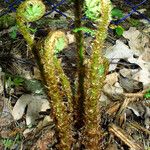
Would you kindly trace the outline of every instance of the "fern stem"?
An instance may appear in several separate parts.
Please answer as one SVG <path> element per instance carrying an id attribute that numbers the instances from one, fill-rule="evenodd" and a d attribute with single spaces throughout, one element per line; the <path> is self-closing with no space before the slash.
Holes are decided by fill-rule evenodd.
<path id="1" fill-rule="evenodd" d="M 75 126 L 78 130 L 79 129 L 84 125 L 83 119 L 84 121 L 83 116 L 84 108 L 83 104 L 85 97 L 84 90 L 84 86 L 85 68 L 83 63 L 84 61 L 84 51 L 83 40 L 83 36 L 82 31 L 79 31 L 75 33 L 76 41 L 76 48 L 78 56 L 78 78 L 77 87 L 77 91 L 74 102 L 74 108 L 75 121 Z M 75 0 L 74 2 L 75 10 L 75 28 L 80 28 L 82 26 L 81 21 L 82 14 L 83 2 L 79 0 Z"/>
<path id="2" fill-rule="evenodd" d="M 107 31 L 110 20 L 111 8 L 110 1 L 108 0 L 100 0 L 101 8 L 101 19 L 99 27 L 97 31 L 96 38 L 93 44 L 92 55 L 87 65 L 87 70 L 84 87 L 85 87 L 85 92 L 86 96 L 85 101 L 85 127 L 83 133 L 83 138 L 84 136 L 83 142 L 85 145 L 87 149 L 98 150 L 100 149 L 100 141 L 102 137 L 102 131 L 100 127 L 100 121 L 101 113 L 100 111 L 101 107 L 99 101 L 101 93 L 101 89 L 102 89 L 108 68 L 108 61 L 103 57 L 102 52 L 104 41 L 107 35 Z"/>
<path id="3" fill-rule="evenodd" d="M 20 31 L 24 37 L 33 53 L 39 67 L 41 73 L 41 77 L 46 88 L 45 88 L 51 105 L 52 111 L 52 117 L 54 120 L 56 127 L 56 133 L 59 140 L 58 144 L 58 148 L 64 150 L 70 150 L 73 141 L 72 134 L 72 115 L 71 115 L 73 110 L 72 101 L 72 96 L 71 91 L 70 84 L 68 79 L 64 73 L 62 68 L 61 67 L 61 63 L 57 58 L 55 54 L 56 43 L 59 38 L 63 38 L 66 46 L 67 46 L 68 42 L 64 32 L 60 31 L 50 32 L 46 38 L 45 39 L 41 39 L 41 42 L 35 42 L 34 37 L 30 32 L 28 27 L 25 25 L 29 22 L 33 22 L 39 19 L 44 15 L 45 11 L 45 7 L 41 0 L 26 0 L 26 1 L 22 3 L 19 7 L 17 11 L 17 23 L 19 27 Z M 67 104 L 66 106 L 63 100 L 63 98 L 64 96 L 67 100 Z"/>

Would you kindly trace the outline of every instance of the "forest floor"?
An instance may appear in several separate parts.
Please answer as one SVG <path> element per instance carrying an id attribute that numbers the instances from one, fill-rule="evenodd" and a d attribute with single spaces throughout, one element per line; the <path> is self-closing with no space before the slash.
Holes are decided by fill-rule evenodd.
<path id="1" fill-rule="evenodd" d="M 149 22 L 137 13 L 134 13 L 118 25 L 110 24 L 107 38 L 103 49 L 104 55 L 110 62 L 109 71 L 106 77 L 105 84 L 103 88 L 100 100 L 102 107 L 102 111 L 101 126 L 104 132 L 103 147 L 104 150 L 150 150 L 150 22 Z M 0 17 L 0 150 L 29 150 L 34 149 L 45 150 L 49 149 L 51 150 L 55 149 L 56 141 L 54 137 L 54 125 L 53 121 L 49 116 L 51 108 L 48 101 L 41 82 L 40 73 L 36 64 L 34 58 L 21 34 L 20 34 L 16 25 L 15 12 L 12 12 Z M 72 85 L 76 81 L 77 73 L 77 57 L 74 33 L 72 28 L 73 24 L 70 20 L 73 16 L 73 7 L 71 3 L 63 5 L 58 8 L 69 17 L 65 18 L 55 11 L 31 25 L 32 28 L 36 28 L 35 35 L 37 39 L 43 38 L 49 31 L 63 29 L 69 38 L 69 46 L 58 54 L 58 56 L 62 62 L 62 66 Z M 114 1 L 112 0 L 114 8 L 117 8 L 111 21 L 113 22 L 120 18 L 127 15 L 131 10 L 130 6 L 121 1 Z M 88 60 L 92 52 L 91 47 L 94 37 L 84 32 L 86 53 L 85 55 Z M 150 4 L 148 2 L 136 9 L 150 19 Z M 97 30 L 95 23 L 88 20 L 83 20 L 83 25 L 93 30 Z M 6 11 L 8 4 L 0 2 L 0 14 Z M 46 7 L 50 10 L 47 3 Z"/>

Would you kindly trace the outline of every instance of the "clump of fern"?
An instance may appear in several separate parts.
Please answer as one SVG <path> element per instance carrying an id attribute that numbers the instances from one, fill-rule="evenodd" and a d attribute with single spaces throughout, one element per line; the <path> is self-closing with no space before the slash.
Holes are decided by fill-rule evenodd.
<path id="1" fill-rule="evenodd" d="M 111 9 L 110 0 L 85 0 L 84 9 L 85 7 L 85 13 L 90 19 L 95 20 L 100 24 L 96 32 L 94 32 L 95 36 L 95 39 L 92 46 L 92 54 L 90 59 L 85 63 L 85 57 L 84 55 L 85 51 L 82 32 L 83 29 L 87 31 L 88 29 L 82 28 L 81 15 L 81 10 L 83 6 L 80 0 L 75 0 L 75 25 L 78 29 L 75 34 L 76 36 L 76 41 L 78 56 L 78 82 L 76 86 L 77 89 L 73 96 L 70 86 L 70 83 L 61 66 L 61 63 L 56 56 L 56 52 L 57 53 L 68 45 L 68 41 L 64 32 L 62 31 L 52 31 L 44 38 L 39 41 L 35 41 L 34 36 L 29 29 L 29 22 L 35 21 L 39 19 L 44 15 L 45 11 L 45 7 L 41 0 L 25 0 L 19 7 L 16 14 L 17 18 L 17 23 L 20 30 L 30 48 L 33 53 L 39 67 L 43 81 L 52 109 L 52 116 L 55 122 L 56 126 L 56 131 L 59 141 L 58 145 L 58 149 L 66 150 L 70 150 L 72 145 L 74 141 L 73 138 L 72 129 L 73 115 L 75 120 L 74 120 L 76 129 L 81 131 L 81 142 L 85 145 L 86 149 L 99 150 L 100 148 L 100 140 L 102 136 L 102 132 L 100 126 L 100 111 L 101 107 L 99 103 L 99 99 L 106 75 L 108 67 L 108 61 L 103 57 L 102 52 L 104 41 L 107 35 L 107 30 L 110 20 Z M 67 100 L 68 104 L 66 105 L 63 100 L 64 96 Z"/>

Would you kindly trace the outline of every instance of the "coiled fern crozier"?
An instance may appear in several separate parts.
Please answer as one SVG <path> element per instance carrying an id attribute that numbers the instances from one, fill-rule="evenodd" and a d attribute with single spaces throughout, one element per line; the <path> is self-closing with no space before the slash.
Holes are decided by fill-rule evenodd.
<path id="1" fill-rule="evenodd" d="M 99 2 L 95 3 L 94 2 L 94 0 L 90 1 L 91 0 L 86 0 L 86 5 L 88 11 L 90 12 L 90 11 L 91 6 L 93 10 L 95 6 L 96 10 L 96 19 L 98 15 L 97 8 L 98 7 L 93 4 L 98 4 L 98 5 L 100 8 L 99 12 L 100 12 L 98 21 L 99 23 L 98 28 L 96 32 L 96 38 L 92 46 L 92 54 L 90 59 L 88 63 L 87 62 L 86 75 L 84 84 L 85 90 L 85 103 L 84 101 L 85 107 L 85 125 L 83 133 L 84 141 L 85 144 L 88 149 L 93 150 L 99 150 L 100 148 L 100 141 L 102 136 L 102 132 L 100 128 L 100 124 L 101 112 L 100 113 L 101 107 L 99 101 L 101 93 L 101 90 L 104 84 L 104 82 L 108 68 L 109 65 L 107 60 L 103 57 L 102 52 L 104 41 L 107 35 L 107 31 L 111 18 L 111 5 L 110 0 L 99 0 Z M 92 15 L 95 13 L 93 11 Z M 92 5 L 92 6 L 90 4 L 91 1 Z"/>
<path id="2" fill-rule="evenodd" d="M 59 149 L 69 150 L 72 144 L 72 135 L 71 128 L 72 118 L 71 114 L 72 110 L 72 107 L 71 96 L 72 98 L 70 84 L 67 78 L 62 69 L 60 61 L 57 59 L 56 54 L 58 45 L 60 40 L 64 40 L 63 41 L 62 49 L 67 46 L 68 42 L 68 41 L 63 31 L 56 31 L 50 32 L 46 38 L 40 41 L 43 41 L 41 42 L 36 42 L 34 39 L 34 35 L 31 34 L 30 31 L 29 27 L 27 26 L 29 22 L 31 22 L 35 21 L 39 19 L 44 15 L 45 11 L 45 6 L 42 2 L 41 0 L 27 0 L 21 4 L 17 10 L 17 14 L 16 15 L 17 19 L 17 23 L 19 27 L 20 31 L 24 37 L 28 45 L 32 51 L 39 66 L 39 68 L 41 72 L 41 76 L 45 85 L 52 109 L 52 116 L 55 122 L 56 126 L 56 130 L 57 136 L 59 140 L 59 144 L 58 145 Z M 66 106 L 63 101 L 64 96 L 68 101 L 68 105 Z"/>
<path id="3" fill-rule="evenodd" d="M 95 20 L 100 23 L 96 33 L 96 37 L 93 43 L 92 48 L 92 53 L 91 57 L 88 62 L 84 64 L 85 57 L 84 56 L 84 47 L 83 40 L 82 31 L 76 32 L 76 38 L 79 64 L 78 65 L 78 75 L 77 92 L 73 95 L 70 87 L 70 83 L 61 66 L 61 62 L 56 58 L 56 53 L 64 48 L 68 46 L 68 39 L 63 31 L 52 31 L 44 38 L 37 42 L 34 38 L 34 34 L 32 34 L 28 23 L 35 21 L 39 19 L 44 15 L 45 11 L 45 6 L 41 0 L 27 0 L 21 4 L 17 10 L 16 19 L 17 17 L 17 23 L 20 30 L 28 45 L 33 53 L 39 67 L 43 81 L 51 106 L 52 110 L 51 114 L 53 118 L 56 125 L 56 131 L 57 137 L 59 141 L 57 145 L 58 149 L 63 150 L 70 150 L 74 141 L 72 131 L 72 123 L 75 122 L 75 126 L 74 126 L 77 130 L 81 129 L 81 138 L 81 142 L 85 145 L 86 149 L 93 150 L 100 150 L 100 142 L 102 134 L 99 124 L 100 124 L 100 109 L 99 100 L 101 92 L 102 87 L 104 83 L 105 78 L 108 67 L 108 63 L 106 59 L 102 56 L 102 50 L 104 41 L 107 35 L 107 30 L 110 20 L 110 13 L 111 9 L 110 0 L 85 0 L 84 5 L 81 5 L 81 0 L 75 0 L 75 27 L 80 28 L 82 23 L 81 20 L 81 8 L 84 7 L 86 10 L 85 14 L 90 18 Z M 67 101 L 67 105 L 63 102 L 64 96 Z M 75 119 L 73 122 L 73 118 Z"/>

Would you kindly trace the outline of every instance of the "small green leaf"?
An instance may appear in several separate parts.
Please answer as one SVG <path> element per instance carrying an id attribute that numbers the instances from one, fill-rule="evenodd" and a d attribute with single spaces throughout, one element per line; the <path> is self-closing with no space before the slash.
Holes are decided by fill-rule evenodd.
<path id="1" fill-rule="evenodd" d="M 9 139 L 3 139 L 2 142 L 5 148 L 11 149 L 9 148 L 11 148 L 13 144 L 13 140 Z"/>
<path id="2" fill-rule="evenodd" d="M 63 37 L 61 37 L 57 39 L 55 46 L 55 52 L 57 53 L 64 49 L 65 45 L 65 42 Z"/>
<path id="3" fill-rule="evenodd" d="M 85 13 L 86 17 L 87 17 L 92 20 L 97 21 L 99 20 L 100 16 L 100 12 L 101 8 L 100 7 L 101 5 L 99 0 L 85 0 Z"/>
<path id="4" fill-rule="evenodd" d="M 30 27 L 28 27 L 28 30 L 34 34 L 37 30 L 38 29 L 34 29 Z"/>
<path id="5" fill-rule="evenodd" d="M 13 29 L 12 30 L 9 34 L 9 35 L 12 39 L 16 39 L 17 35 L 17 32 L 18 28 L 19 27 L 15 26 L 11 28 Z"/>
<path id="6" fill-rule="evenodd" d="M 81 28 L 76 28 L 72 31 L 74 32 L 75 32 L 75 33 L 79 31 L 83 31 L 87 33 L 88 33 L 93 36 L 94 34 L 95 36 L 95 31 L 85 27 L 79 27 Z"/>
<path id="7" fill-rule="evenodd" d="M 150 98 L 150 89 L 148 90 L 147 91 L 144 95 L 144 98 Z"/>
<path id="8" fill-rule="evenodd" d="M 12 39 L 16 39 L 17 36 L 17 32 L 15 31 L 13 31 L 9 33 L 9 35 Z"/>
<path id="9" fill-rule="evenodd" d="M 37 11 L 40 11 L 40 7 L 37 5 L 31 5 L 27 8 L 26 12 L 29 16 L 34 15 L 34 16 L 38 15 L 39 12 Z"/>
<path id="10" fill-rule="evenodd" d="M 123 35 L 124 29 L 123 27 L 119 26 L 118 25 L 115 29 L 116 34 L 119 36 Z"/>
<path id="11" fill-rule="evenodd" d="M 146 98 L 150 98 L 150 93 L 148 93 L 143 96 Z"/>
<path id="12" fill-rule="evenodd" d="M 104 65 L 101 64 L 98 70 L 99 75 L 102 76 L 104 74 L 105 70 L 105 69 Z"/>
<path id="13" fill-rule="evenodd" d="M 37 3 L 38 4 L 32 4 L 32 3 L 28 5 L 24 13 L 22 14 L 26 17 L 24 18 L 28 18 L 26 19 L 31 21 L 35 19 L 33 18 L 38 18 L 43 12 L 43 7 L 41 6 Z"/>
<path id="14" fill-rule="evenodd" d="M 15 86 L 19 86 L 23 84 L 24 80 L 25 79 L 21 78 L 17 77 L 19 78 L 14 78 L 13 81 Z"/>
<path id="15" fill-rule="evenodd" d="M 114 8 L 113 10 L 112 8 L 111 14 L 113 18 L 116 18 L 116 16 L 118 20 L 119 19 L 123 17 L 123 13 L 120 9 Z"/>

